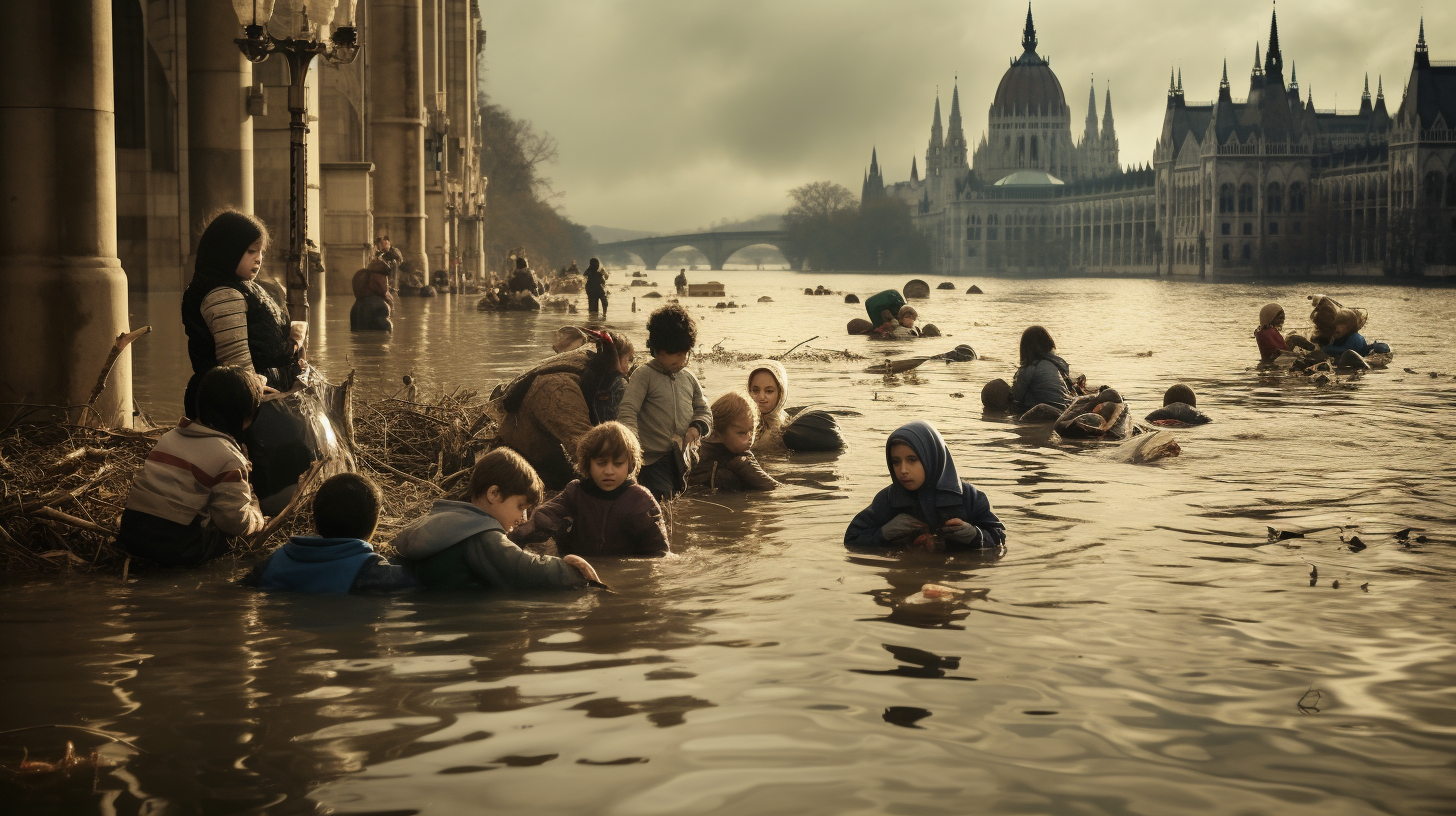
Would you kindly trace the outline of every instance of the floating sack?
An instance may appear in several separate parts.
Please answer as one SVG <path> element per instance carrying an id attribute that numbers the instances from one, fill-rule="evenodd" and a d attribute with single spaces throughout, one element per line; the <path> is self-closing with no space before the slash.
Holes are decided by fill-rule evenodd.
<path id="1" fill-rule="evenodd" d="M 924 584 L 920 591 L 903 599 L 901 603 L 914 604 L 944 604 L 953 603 L 961 599 L 965 594 L 964 590 L 937 584 Z"/>
<path id="2" fill-rule="evenodd" d="M 804 290 L 804 295 L 814 295 L 815 293 L 814 289 L 806 287 Z"/>
<path id="3" fill-rule="evenodd" d="M 834 416 L 826 410 L 802 410 L 784 429 L 782 440 L 785 447 L 794 451 L 836 451 L 845 448 L 845 442 Z"/>
<path id="4" fill-rule="evenodd" d="M 336 462 L 345 462 L 348 455 L 325 412 L 324 404 L 316 388 L 308 387 L 262 403 L 254 420 L 244 434 L 252 466 L 249 479 L 265 516 L 271 516 L 282 510 L 297 489 L 298 478 L 317 460 L 326 459 Z"/>
<path id="5" fill-rule="evenodd" d="M 1077 397 L 1057 418 L 1054 428 L 1059 435 L 1068 438 L 1093 438 L 1124 439 L 1131 433 L 1131 421 L 1121 397 L 1114 389 L 1106 388 L 1099 393 Z"/>
<path id="6" fill-rule="evenodd" d="M 385 299 L 377 295 L 368 295 L 356 300 L 350 312 L 351 331 L 392 331 L 392 323 L 390 319 L 390 308 Z"/>
<path id="7" fill-rule="evenodd" d="M 1310 319 L 1315 328 L 1312 338 L 1318 345 L 1363 329 L 1369 317 L 1364 309 L 1347 308 L 1332 298 L 1322 295 L 1307 296 L 1312 303 Z"/>
<path id="8" fill-rule="evenodd" d="M 847 325 L 847 333 L 853 335 L 864 335 L 874 331 L 875 326 L 867 320 L 863 318 L 856 318 L 849 321 Z"/>
<path id="9" fill-rule="evenodd" d="M 541 305 L 534 295 L 527 293 L 520 296 L 517 302 L 516 308 L 524 310 L 540 310 Z"/>
<path id="10" fill-rule="evenodd" d="M 944 290 L 952 290 L 956 288 L 955 283 L 948 281 L 940 283 L 937 287 L 937 289 Z"/>
<path id="11" fill-rule="evenodd" d="M 1174 426 L 1184 425 L 1188 426 L 1205 424 L 1211 422 L 1211 418 L 1200 412 L 1194 406 L 1180 402 L 1174 402 L 1153 411 L 1145 417 L 1146 421 L 1163 425 Z"/>
<path id="12" fill-rule="evenodd" d="M 940 356 L 949 362 L 962 362 L 973 361 L 979 359 L 977 352 L 970 345 L 962 344 Z"/>
<path id="13" fill-rule="evenodd" d="M 927 323 L 921 330 L 920 335 L 922 337 L 937 337 L 942 336 L 940 331 L 936 325 Z"/>
<path id="14" fill-rule="evenodd" d="M 424 285 L 419 288 L 418 293 L 419 296 L 425 298 L 430 298 L 435 297 L 437 293 L 434 287 L 429 285 Z"/>
<path id="15" fill-rule="evenodd" d="M 1165 393 L 1163 403 L 1165 406 L 1177 403 L 1183 403 L 1196 408 L 1196 395 L 1190 386 L 1182 383 L 1178 383 L 1170 387 Z"/>
<path id="16" fill-rule="evenodd" d="M 930 294 L 930 287 L 928 283 L 919 279 L 913 279 L 906 283 L 902 290 L 904 298 L 928 298 Z"/>
<path id="17" fill-rule="evenodd" d="M 898 292 L 894 290 L 885 290 L 877 294 L 869 297 L 864 303 L 870 322 L 875 326 L 882 324 L 881 312 L 888 311 L 893 315 L 897 315 L 901 307 L 905 305 L 905 298 Z"/>
<path id="18" fill-rule="evenodd" d="M 1115 460 L 1134 464 L 1142 464 L 1164 458 L 1180 455 L 1181 449 L 1176 440 L 1175 435 L 1167 431 L 1154 431 L 1136 435 L 1120 444 L 1112 455 Z"/>
<path id="19" fill-rule="evenodd" d="M 845 295 L 844 302 L 848 304 L 856 304 L 860 302 L 860 300 L 857 295 L 852 293 Z"/>
<path id="20" fill-rule="evenodd" d="M 983 290 L 978 286 L 973 284 L 966 290 L 966 294 L 983 294 Z"/>
<path id="21" fill-rule="evenodd" d="M 765 295 L 757 299 L 757 302 L 762 303 L 769 303 L 774 301 L 770 296 Z"/>
<path id="22" fill-rule="evenodd" d="M 660 298 L 664 296 L 661 293 L 656 291 L 652 291 L 642 296 L 644 298 Z"/>

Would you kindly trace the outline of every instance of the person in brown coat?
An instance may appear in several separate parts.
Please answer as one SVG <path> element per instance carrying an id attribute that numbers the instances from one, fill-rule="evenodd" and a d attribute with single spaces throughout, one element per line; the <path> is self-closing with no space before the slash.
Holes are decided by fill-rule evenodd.
<path id="1" fill-rule="evenodd" d="M 615 418 L 634 352 L 630 340 L 615 331 L 591 331 L 592 344 L 550 358 L 511 382 L 501 399 L 502 419 L 497 442 L 518 452 L 530 462 L 548 488 L 559 491 L 576 476 L 569 451 L 575 452 L 582 438 L 595 425 Z"/>
<path id="2" fill-rule="evenodd" d="M 725 393 L 712 404 L 713 432 L 700 447 L 699 460 L 687 477 L 688 485 L 707 486 L 726 491 L 765 491 L 774 489 L 780 485 L 762 469 L 751 449 L 759 421 L 759 412 L 756 404 L 739 391 Z"/>
<path id="3" fill-rule="evenodd" d="M 557 496 L 537 509 L 530 519 L 510 533 L 510 540 L 521 546 L 553 540 L 559 555 L 631 557 L 660 557 L 671 551 L 661 508 L 650 492 L 634 481 L 642 460 L 641 448 L 631 430 L 612 420 L 593 427 L 581 440 L 577 448 L 576 467 L 586 478 L 571 481 Z"/>

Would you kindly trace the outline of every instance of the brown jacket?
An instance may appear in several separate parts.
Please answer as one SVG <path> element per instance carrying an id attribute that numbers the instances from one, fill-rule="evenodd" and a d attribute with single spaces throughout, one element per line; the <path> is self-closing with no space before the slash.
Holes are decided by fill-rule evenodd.
<path id="1" fill-rule="evenodd" d="M 352 280 L 352 290 L 356 300 L 371 296 L 377 296 L 384 299 L 392 305 L 393 300 L 389 285 L 387 274 L 373 269 L 365 268 L 357 271 Z"/>
<path id="2" fill-rule="evenodd" d="M 590 481 L 574 480 L 555 497 L 537 509 L 528 521 L 515 528 L 508 538 L 519 545 L 538 543 L 549 538 L 555 540 L 559 555 L 574 554 L 590 558 L 604 556 L 637 557 L 665 556 L 670 550 L 662 510 L 648 490 L 630 481 L 609 492 L 603 491 Z"/>
<path id="3" fill-rule="evenodd" d="M 591 429 L 588 407 L 582 392 L 578 374 L 569 372 L 540 375 L 532 382 L 519 411 L 506 414 L 501 423 L 499 434 L 501 442 L 520 453 L 529 461 L 549 461 L 560 456 L 555 451 L 556 445 L 565 448 L 567 459 L 574 460 L 577 446 L 582 436 Z"/>
<path id="4" fill-rule="evenodd" d="M 708 441 L 700 445 L 698 462 L 688 476 L 688 485 L 709 486 L 726 492 L 774 490 L 779 484 L 762 469 L 751 451 L 735 455 L 720 442 Z"/>

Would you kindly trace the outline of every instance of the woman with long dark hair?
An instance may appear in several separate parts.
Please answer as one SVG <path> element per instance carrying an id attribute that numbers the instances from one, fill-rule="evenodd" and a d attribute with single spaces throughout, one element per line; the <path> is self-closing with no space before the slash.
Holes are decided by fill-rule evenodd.
<path id="1" fill-rule="evenodd" d="M 182 319 L 188 339 L 188 351 L 193 370 L 183 399 L 187 417 L 197 419 L 196 390 L 202 376 L 216 366 L 236 366 L 254 372 L 259 384 L 269 389 L 285 390 L 291 387 L 300 371 L 301 346 L 290 337 L 288 315 L 255 281 L 269 240 L 267 228 L 257 217 L 228 209 L 213 218 L 198 241 L 194 275 L 182 298 Z"/>
<path id="2" fill-rule="evenodd" d="M 1083 392 L 1071 378 L 1068 363 L 1055 353 L 1056 343 L 1043 326 L 1035 325 L 1025 329 L 1021 337 L 1019 352 L 1019 367 L 1014 377 L 1011 390 L 1011 404 L 1023 412 L 1043 403 L 1059 409 L 1065 409 L 1075 396 Z"/>

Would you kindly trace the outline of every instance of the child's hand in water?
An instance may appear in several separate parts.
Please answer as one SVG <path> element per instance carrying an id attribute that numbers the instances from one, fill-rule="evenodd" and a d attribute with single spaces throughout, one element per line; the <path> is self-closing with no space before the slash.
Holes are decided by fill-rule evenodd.
<path id="1" fill-rule="evenodd" d="M 948 541 L 960 546 L 970 546 L 980 541 L 981 531 L 976 527 L 956 517 L 945 522 L 941 530 L 943 537 Z"/>
<path id="2" fill-rule="evenodd" d="M 928 531 L 928 525 L 909 514 L 902 513 L 897 515 L 881 527 L 881 533 L 885 540 L 892 543 L 908 541 L 912 541 L 919 535 Z"/>
<path id="3" fill-rule="evenodd" d="M 684 444 L 685 448 L 690 448 L 698 444 L 700 437 L 700 431 L 695 427 L 690 427 L 684 435 Z"/>
<path id="4" fill-rule="evenodd" d="M 588 581 L 601 582 L 594 568 L 586 561 L 579 556 L 572 554 L 563 557 L 563 561 L 569 565 L 577 569 Z"/>

